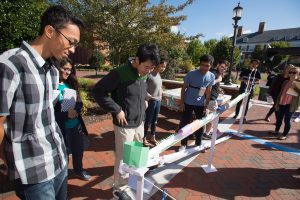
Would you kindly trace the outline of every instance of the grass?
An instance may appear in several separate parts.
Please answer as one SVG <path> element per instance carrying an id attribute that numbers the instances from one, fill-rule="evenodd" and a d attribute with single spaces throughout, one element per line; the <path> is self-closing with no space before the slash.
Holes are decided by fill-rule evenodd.
<path id="1" fill-rule="evenodd" d="M 261 73 L 261 80 L 266 81 L 267 81 L 267 77 L 269 75 L 266 73 Z"/>
<path id="2" fill-rule="evenodd" d="M 183 81 L 183 78 L 176 77 L 175 80 L 178 81 Z"/>

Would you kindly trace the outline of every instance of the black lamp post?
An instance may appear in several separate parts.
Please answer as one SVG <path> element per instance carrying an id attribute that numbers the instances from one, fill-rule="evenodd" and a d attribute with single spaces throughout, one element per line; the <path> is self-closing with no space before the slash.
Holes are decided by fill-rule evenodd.
<path id="1" fill-rule="evenodd" d="M 241 19 L 242 13 L 243 8 L 240 5 L 240 1 L 237 6 L 233 9 L 233 18 L 232 18 L 234 21 L 233 28 L 234 26 L 234 33 L 232 41 L 231 58 L 231 60 L 228 75 L 227 80 L 225 80 L 225 84 L 227 85 L 231 85 L 232 84 L 231 75 L 234 59 L 234 51 L 236 43 L 236 33 L 238 26 L 237 24 L 240 19 Z"/>

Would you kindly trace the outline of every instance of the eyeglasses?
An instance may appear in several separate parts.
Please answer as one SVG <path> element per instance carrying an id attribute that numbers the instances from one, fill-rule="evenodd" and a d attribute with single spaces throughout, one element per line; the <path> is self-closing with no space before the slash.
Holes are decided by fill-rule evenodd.
<path id="1" fill-rule="evenodd" d="M 59 68 L 65 72 L 72 72 L 72 69 L 60 67 L 62 68 Z"/>
<path id="2" fill-rule="evenodd" d="M 297 72 L 293 71 L 289 71 L 289 74 L 297 74 Z"/>
<path id="3" fill-rule="evenodd" d="M 72 47 L 76 48 L 78 46 L 78 42 L 74 41 L 72 41 L 68 38 L 61 32 L 57 29 L 55 29 L 58 33 L 62 35 L 69 43 L 70 47 Z"/>

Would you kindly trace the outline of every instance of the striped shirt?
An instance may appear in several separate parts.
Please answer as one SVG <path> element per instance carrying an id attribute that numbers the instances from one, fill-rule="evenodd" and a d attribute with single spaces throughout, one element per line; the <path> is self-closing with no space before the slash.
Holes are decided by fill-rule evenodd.
<path id="1" fill-rule="evenodd" d="M 20 179 L 23 184 L 34 184 L 50 180 L 60 173 L 62 169 L 66 166 L 66 151 L 62 135 L 54 117 L 53 94 L 58 86 L 59 78 L 59 71 L 52 65 L 50 60 L 46 62 L 29 44 L 23 42 L 21 46 L 13 55 L 9 55 L 6 59 L 2 56 L 0 59 L 0 116 L 7 116 L 4 126 L 5 138 L 5 149 L 9 170 L 10 179 Z"/>

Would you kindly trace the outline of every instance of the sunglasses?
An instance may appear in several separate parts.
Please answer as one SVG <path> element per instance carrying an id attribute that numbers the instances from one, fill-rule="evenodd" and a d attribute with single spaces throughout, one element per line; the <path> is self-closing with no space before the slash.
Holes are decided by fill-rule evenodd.
<path id="1" fill-rule="evenodd" d="M 289 74 L 296 74 L 298 73 L 294 71 L 290 71 Z"/>
<path id="2" fill-rule="evenodd" d="M 57 29 L 55 29 L 58 33 L 62 35 L 69 43 L 70 47 L 72 47 L 76 48 L 77 47 L 79 43 L 75 41 L 72 41 L 61 32 Z"/>

